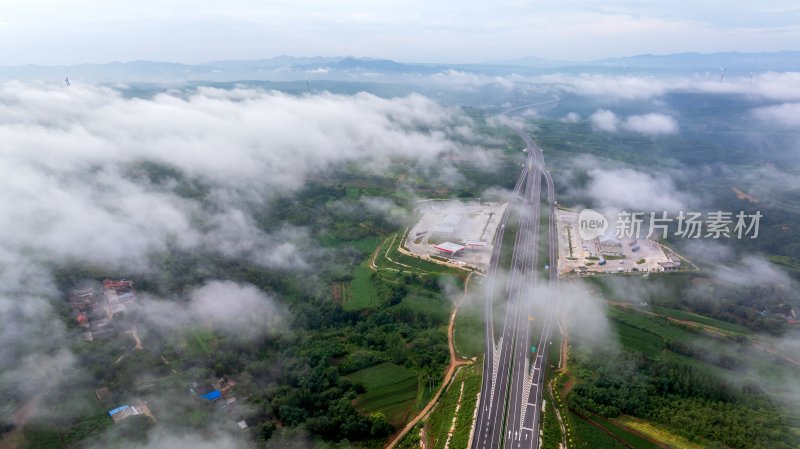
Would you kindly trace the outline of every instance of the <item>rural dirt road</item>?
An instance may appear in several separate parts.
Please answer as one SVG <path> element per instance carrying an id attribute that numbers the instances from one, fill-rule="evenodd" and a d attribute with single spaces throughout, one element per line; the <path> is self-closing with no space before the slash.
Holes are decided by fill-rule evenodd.
<path id="1" fill-rule="evenodd" d="M 455 319 L 460 305 L 467 293 L 468 285 L 473 272 L 469 272 L 464 284 L 464 294 L 459 302 L 455 305 L 450 317 L 448 328 L 448 341 L 450 356 L 450 362 L 444 377 L 442 384 L 428 404 L 391 440 L 385 448 L 390 449 L 394 448 L 407 434 L 412 429 L 430 412 L 437 403 L 441 395 L 448 386 L 454 374 L 459 367 L 473 363 L 472 361 L 462 359 L 457 355 L 454 342 L 454 331 Z"/>

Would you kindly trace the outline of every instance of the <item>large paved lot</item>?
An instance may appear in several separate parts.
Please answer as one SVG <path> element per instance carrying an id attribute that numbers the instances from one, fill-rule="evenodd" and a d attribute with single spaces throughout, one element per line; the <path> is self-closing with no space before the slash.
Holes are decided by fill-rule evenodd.
<path id="1" fill-rule="evenodd" d="M 487 270 L 492 250 L 492 243 L 498 224 L 507 204 L 449 201 L 421 201 L 417 208 L 418 221 L 408 233 L 405 245 L 412 253 L 423 257 L 432 255 L 446 257 L 455 263 L 472 266 L 481 270 Z M 445 242 L 463 244 L 469 241 L 487 242 L 485 248 L 467 248 L 452 256 L 435 249 L 435 245 Z"/>
<path id="2" fill-rule="evenodd" d="M 578 226 L 577 222 L 579 211 L 557 209 L 557 217 L 559 248 L 559 273 L 564 274 L 572 272 L 599 273 L 642 273 L 664 271 L 664 267 L 659 263 L 669 263 L 671 260 L 660 245 L 654 241 L 642 238 L 636 240 L 624 238 L 619 240 L 618 248 L 620 255 L 603 257 L 607 260 L 605 265 L 598 264 L 602 254 L 600 239 L 588 240 L 583 240 L 577 232 Z"/>

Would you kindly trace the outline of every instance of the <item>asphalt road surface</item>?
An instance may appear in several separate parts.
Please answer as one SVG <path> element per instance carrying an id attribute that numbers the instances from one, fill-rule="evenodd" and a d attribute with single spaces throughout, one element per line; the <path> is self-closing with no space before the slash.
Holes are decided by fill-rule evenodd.
<path id="1" fill-rule="evenodd" d="M 551 176 L 546 170 L 541 149 L 522 129 L 514 128 L 515 132 L 526 142 L 528 157 L 513 192 L 514 204 L 519 207 L 519 222 L 509 275 L 503 286 L 499 285 L 497 270 L 508 213 L 514 208 L 507 208 L 497 234 L 488 274 L 485 302 L 485 353 L 483 371 L 483 380 L 471 449 L 492 449 L 501 447 L 517 449 L 538 448 L 541 401 L 550 337 L 555 318 L 557 272 L 556 268 L 557 258 L 554 187 Z M 546 179 L 549 209 L 548 240 L 549 283 L 552 288 L 546 290 L 544 320 L 534 342 L 532 338 L 533 325 L 529 318 L 532 314 L 534 300 L 532 293 L 539 280 L 537 275 L 539 246 L 541 191 L 542 177 Z M 493 309 L 496 297 L 506 299 L 506 313 L 499 341 L 495 339 Z M 540 349 L 530 352 L 533 345 Z"/>

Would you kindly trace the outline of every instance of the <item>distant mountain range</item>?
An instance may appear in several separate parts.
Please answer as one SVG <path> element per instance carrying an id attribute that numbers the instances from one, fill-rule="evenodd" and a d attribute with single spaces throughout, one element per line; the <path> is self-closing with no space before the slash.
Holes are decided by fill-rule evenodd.
<path id="1" fill-rule="evenodd" d="M 516 74 L 527 75 L 540 73 L 569 72 L 605 73 L 611 70 L 625 70 L 633 73 L 674 72 L 688 72 L 701 73 L 719 70 L 720 66 L 730 71 L 742 73 L 770 71 L 800 71 L 800 50 L 768 53 L 749 53 L 729 52 L 704 54 L 700 53 L 684 53 L 664 55 L 647 54 L 618 58 L 610 58 L 584 62 L 552 60 L 533 57 L 473 64 L 406 63 L 385 59 L 346 57 L 296 57 L 284 55 L 266 59 L 216 61 L 200 64 L 186 64 L 150 61 L 116 62 L 105 64 L 82 64 L 63 66 L 26 65 L 18 66 L 0 66 L 0 79 L 26 79 L 61 80 L 68 77 L 87 82 L 154 82 L 268 80 L 281 81 L 309 79 L 395 81 L 413 82 L 414 78 L 453 70 L 489 75 Z"/>
<path id="2" fill-rule="evenodd" d="M 681 69 L 715 69 L 719 67 L 741 69 L 795 71 L 800 71 L 800 51 L 744 53 L 736 52 L 700 53 L 682 53 L 661 55 L 647 54 L 615 58 L 610 58 L 580 62 L 554 60 L 532 57 L 527 57 L 514 60 L 487 62 L 487 64 L 497 64 L 543 68 L 584 67 L 595 67 L 612 66 L 619 67 L 642 68 Z"/>

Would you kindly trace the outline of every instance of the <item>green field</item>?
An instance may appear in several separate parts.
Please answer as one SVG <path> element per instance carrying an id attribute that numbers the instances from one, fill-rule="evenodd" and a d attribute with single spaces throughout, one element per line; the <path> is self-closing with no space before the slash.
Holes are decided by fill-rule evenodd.
<path id="1" fill-rule="evenodd" d="M 380 238 L 377 236 L 369 236 L 354 240 L 342 240 L 334 235 L 329 233 L 318 235 L 317 240 L 324 246 L 330 248 L 340 248 L 348 245 L 353 247 L 363 254 L 371 254 L 381 242 Z"/>
<path id="2" fill-rule="evenodd" d="M 603 431 L 572 412 L 568 412 L 567 415 L 574 433 L 568 442 L 570 448 L 581 449 L 628 449 L 628 448 Z"/>
<path id="3" fill-rule="evenodd" d="M 623 416 L 611 420 L 613 424 L 618 424 L 632 429 L 650 437 L 651 438 L 674 449 L 701 449 L 705 446 L 699 444 L 690 442 L 684 438 L 667 431 L 648 422 L 630 417 Z"/>
<path id="4" fill-rule="evenodd" d="M 346 377 L 355 382 L 361 383 L 366 388 L 366 393 L 359 395 L 355 402 L 356 407 L 363 413 L 381 412 L 385 414 L 390 423 L 396 426 L 404 424 L 412 411 L 417 398 L 418 384 L 417 376 L 413 371 L 401 366 L 387 362 L 354 372 Z"/>
<path id="5" fill-rule="evenodd" d="M 652 310 L 657 313 L 676 319 L 694 322 L 719 329 L 728 333 L 736 335 L 750 334 L 752 331 L 745 327 L 734 323 L 730 323 L 683 310 L 660 307 L 653 307 Z"/>
<path id="6" fill-rule="evenodd" d="M 614 306 L 606 307 L 606 313 L 617 329 L 622 344 L 626 346 L 651 356 L 657 355 L 665 346 L 665 338 L 675 341 L 688 341 L 700 338 L 699 332 L 678 324 L 670 322 L 665 318 L 649 315 L 634 309 L 628 309 Z"/>
<path id="7" fill-rule="evenodd" d="M 541 449 L 558 449 L 562 441 L 561 438 L 561 429 L 556 415 L 554 406 L 551 399 L 545 390 L 545 398 L 546 403 L 544 407 L 544 414 L 541 427 L 542 437 Z"/>
<path id="8" fill-rule="evenodd" d="M 371 277 L 372 272 L 364 262 L 354 270 L 353 279 L 351 282 L 351 299 L 343 304 L 343 308 L 347 310 L 357 310 L 376 307 L 380 305 L 380 299 L 375 285 Z"/>
<path id="9" fill-rule="evenodd" d="M 481 366 L 480 359 L 477 363 L 461 368 L 453 379 L 447 390 L 440 399 L 435 409 L 426 423 L 429 447 L 433 449 L 440 449 L 444 447 L 448 432 L 451 426 L 459 396 L 461 396 L 461 403 L 456 420 L 456 426 L 449 445 L 450 449 L 465 449 L 467 445 L 474 411 L 481 385 Z M 464 383 L 463 394 L 461 392 L 461 384 Z"/>
<path id="10" fill-rule="evenodd" d="M 599 416 L 593 416 L 591 419 L 605 429 L 611 432 L 616 437 L 633 447 L 637 449 L 661 449 L 658 445 L 645 438 L 631 432 Z"/>
<path id="11" fill-rule="evenodd" d="M 357 187 L 353 186 L 347 186 L 346 189 L 346 197 L 349 199 L 357 199 L 359 198 L 361 193 L 360 191 L 361 189 Z"/>
<path id="12" fill-rule="evenodd" d="M 390 307 L 386 310 L 393 314 L 411 322 L 423 322 L 432 325 L 443 325 L 448 323 L 451 304 L 450 302 L 439 298 L 434 298 L 427 296 L 419 296 L 415 294 L 409 294 L 398 304 Z"/>
<path id="13" fill-rule="evenodd" d="M 456 316 L 454 331 L 454 342 L 456 351 L 460 357 L 474 357 L 483 352 L 484 337 L 483 318 L 483 313 L 479 308 L 462 306 Z"/>
<path id="14" fill-rule="evenodd" d="M 197 353 L 209 354 L 213 351 L 215 340 L 214 332 L 207 328 L 197 326 L 190 331 L 188 340 L 187 341 L 187 346 L 188 350 Z"/>

